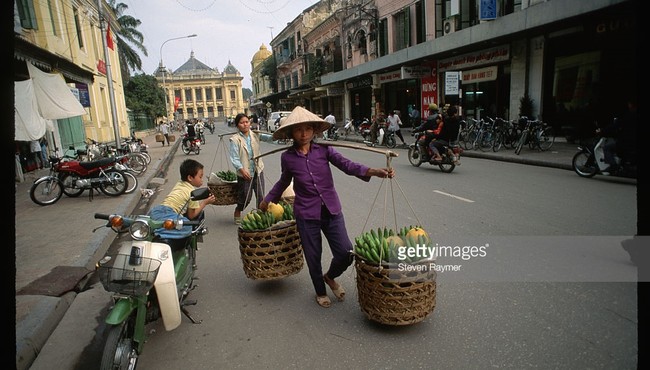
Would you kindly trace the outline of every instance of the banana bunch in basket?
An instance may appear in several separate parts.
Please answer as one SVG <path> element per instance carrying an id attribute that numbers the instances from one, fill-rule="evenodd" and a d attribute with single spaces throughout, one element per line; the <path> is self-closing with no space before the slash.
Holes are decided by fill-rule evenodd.
<path id="1" fill-rule="evenodd" d="M 294 220 L 293 208 L 291 204 L 285 202 L 275 203 L 269 203 L 267 211 L 265 212 L 258 209 L 253 210 L 248 213 L 242 218 L 240 227 L 245 231 L 249 231 L 264 230 L 268 229 L 277 223 L 283 221 L 287 221 Z"/>

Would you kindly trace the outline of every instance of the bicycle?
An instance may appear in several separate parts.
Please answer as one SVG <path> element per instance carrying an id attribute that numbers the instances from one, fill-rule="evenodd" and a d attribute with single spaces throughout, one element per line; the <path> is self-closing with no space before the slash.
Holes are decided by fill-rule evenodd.
<path id="1" fill-rule="evenodd" d="M 524 117 L 521 118 L 526 120 L 526 125 L 520 137 L 515 149 L 515 154 L 519 155 L 524 145 L 528 144 L 529 148 L 533 149 L 537 148 L 541 151 L 545 151 L 551 148 L 555 140 L 555 136 L 553 135 L 552 128 L 542 121 L 536 120 L 529 120 Z"/>

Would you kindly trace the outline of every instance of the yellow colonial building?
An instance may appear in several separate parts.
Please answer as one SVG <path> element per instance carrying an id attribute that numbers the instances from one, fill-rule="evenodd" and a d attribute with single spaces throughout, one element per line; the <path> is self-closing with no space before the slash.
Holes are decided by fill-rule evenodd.
<path id="1" fill-rule="evenodd" d="M 229 61 L 222 73 L 216 68 L 210 67 L 195 58 L 193 50 L 188 60 L 176 70 L 172 71 L 161 64 L 154 74 L 166 94 L 167 108 L 167 121 L 183 121 L 189 119 L 224 119 L 229 116 L 233 116 L 238 113 L 247 112 L 248 105 L 243 98 L 242 85 L 243 78 L 238 70 Z"/>

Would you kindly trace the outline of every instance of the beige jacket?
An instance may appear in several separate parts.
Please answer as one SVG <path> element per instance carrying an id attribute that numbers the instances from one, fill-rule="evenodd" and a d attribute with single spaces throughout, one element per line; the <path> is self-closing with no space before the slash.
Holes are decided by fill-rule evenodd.
<path id="1" fill-rule="evenodd" d="M 250 163 L 251 156 L 248 151 L 248 147 L 246 144 L 245 138 L 238 133 L 231 136 L 229 140 L 233 143 L 236 143 L 239 149 L 239 158 L 242 164 L 242 165 Z M 251 131 L 249 131 L 251 142 L 251 146 L 253 150 L 253 157 L 258 156 L 261 154 L 259 147 L 259 136 Z M 256 161 L 256 171 L 258 174 L 262 172 L 264 165 L 261 158 Z M 240 176 L 238 169 L 236 168 L 237 175 Z"/>

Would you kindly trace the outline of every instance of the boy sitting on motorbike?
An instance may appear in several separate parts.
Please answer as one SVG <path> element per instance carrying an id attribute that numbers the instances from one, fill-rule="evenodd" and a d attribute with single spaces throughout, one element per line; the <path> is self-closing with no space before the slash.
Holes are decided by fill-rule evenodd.
<path id="1" fill-rule="evenodd" d="M 214 203 L 215 199 L 214 194 L 210 194 L 209 198 L 199 201 L 190 201 L 191 195 L 191 191 L 203 185 L 204 167 L 199 161 L 191 159 L 185 159 L 180 166 L 180 173 L 181 179 L 173 188 L 160 205 L 153 206 L 148 214 L 155 220 L 177 219 L 179 215 L 183 215 L 182 219 L 187 221 L 195 219 L 207 205 Z M 161 229 L 156 231 L 162 238 L 177 239 L 181 239 L 190 235 L 192 230 L 192 226 L 185 226 L 180 230 L 169 230 Z"/>

